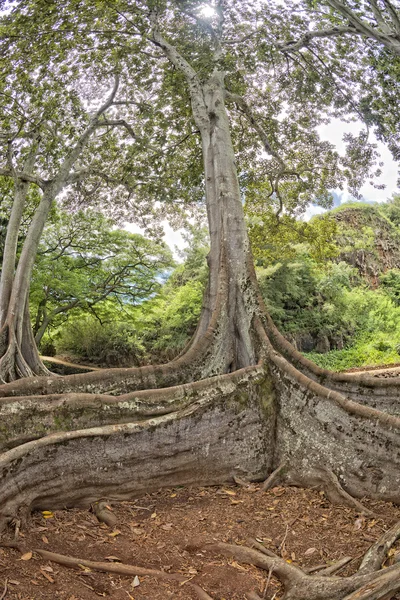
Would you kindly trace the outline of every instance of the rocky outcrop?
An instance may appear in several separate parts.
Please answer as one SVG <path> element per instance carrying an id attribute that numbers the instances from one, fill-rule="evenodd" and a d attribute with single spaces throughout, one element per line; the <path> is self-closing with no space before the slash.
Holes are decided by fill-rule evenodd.
<path id="1" fill-rule="evenodd" d="M 390 269 L 400 269 L 400 233 L 393 223 L 388 219 L 373 205 L 355 204 L 353 208 L 348 206 L 331 213 L 339 225 L 338 244 L 341 250 L 336 261 L 344 261 L 358 269 L 360 275 L 372 285 L 377 286 L 380 275 Z"/>

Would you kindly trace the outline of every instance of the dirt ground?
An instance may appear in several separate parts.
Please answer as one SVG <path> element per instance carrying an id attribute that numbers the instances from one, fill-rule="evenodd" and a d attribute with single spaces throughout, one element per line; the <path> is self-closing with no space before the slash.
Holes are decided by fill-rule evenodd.
<path id="1" fill-rule="evenodd" d="M 0 597 L 4 600 L 93 600 L 103 597 L 115 600 L 164 600 L 169 598 L 194 600 L 198 597 L 189 585 L 147 577 L 129 577 L 91 571 L 82 568 L 72 569 L 44 560 L 33 550 L 40 548 L 85 559 L 123 563 L 183 574 L 188 580 L 199 584 L 215 600 L 243 600 L 246 592 L 253 590 L 263 596 L 268 573 L 253 567 L 201 550 L 201 542 L 223 541 L 242 544 L 251 536 L 287 560 L 306 568 L 350 556 L 354 559 L 341 573 L 348 574 L 355 571 L 364 552 L 387 528 L 400 518 L 400 508 L 388 503 L 366 503 L 376 516 L 369 519 L 348 508 L 331 505 L 322 494 L 312 490 L 277 487 L 265 493 L 254 484 L 247 488 L 237 486 L 169 489 L 145 496 L 133 502 L 125 502 L 111 505 L 119 522 L 114 531 L 98 521 L 94 514 L 87 510 L 72 509 L 48 514 L 36 512 L 18 538 L 23 553 L 11 548 L 0 548 Z M 272 577 L 264 598 L 277 600 L 283 595 L 279 583 Z M 8 539 L 13 540 L 13 532 L 9 531 Z"/>

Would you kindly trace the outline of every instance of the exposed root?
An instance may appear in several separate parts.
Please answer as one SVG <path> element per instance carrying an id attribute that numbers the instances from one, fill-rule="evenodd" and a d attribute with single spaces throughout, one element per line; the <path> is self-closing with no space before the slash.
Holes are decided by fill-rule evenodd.
<path id="1" fill-rule="evenodd" d="M 271 557 L 272 558 L 280 559 L 280 557 L 275 553 L 267 548 L 262 544 L 251 538 L 247 540 L 247 544 L 248 544 L 250 548 L 255 548 L 267 556 Z"/>
<path id="2" fill-rule="evenodd" d="M 195 592 L 200 600 L 214 600 L 198 585 L 190 582 L 184 575 L 173 573 L 169 573 L 155 569 L 149 569 L 132 565 L 128 565 L 121 563 L 107 563 L 92 561 L 39 549 L 33 551 L 38 554 L 44 559 L 67 567 L 80 569 L 82 566 L 95 571 L 132 576 L 149 576 L 161 579 L 167 579 L 190 585 Z M 16 543 L 0 543 L 2 547 L 14 548 L 23 553 L 23 549 Z M 4 598 L 4 594 L 0 599 Z"/>
<path id="3" fill-rule="evenodd" d="M 337 573 L 354 559 L 351 557 L 344 557 L 331 565 L 327 567 L 326 564 L 316 566 L 305 571 L 308 575 L 318 572 L 318 576 L 329 576 Z"/>
<path id="4" fill-rule="evenodd" d="M 317 489 L 324 492 L 329 501 L 334 504 L 347 506 L 362 514 L 373 517 L 374 513 L 345 490 L 340 483 L 337 476 L 327 467 L 315 467 L 309 471 L 304 473 L 293 469 L 287 472 L 285 476 L 289 484 L 301 487 L 305 487 Z"/>
<path id="5" fill-rule="evenodd" d="M 336 475 L 331 470 L 327 469 L 325 470 L 326 478 L 324 482 L 324 490 L 328 499 L 333 503 L 339 504 L 343 504 L 352 508 L 363 514 L 370 516 L 375 514 L 360 502 L 343 489 Z"/>
<path id="6" fill-rule="evenodd" d="M 111 510 L 109 506 L 106 501 L 98 501 L 92 505 L 93 511 L 97 518 L 100 522 L 104 523 L 111 528 L 115 528 L 117 523 L 117 519 L 115 515 Z"/>
<path id="7" fill-rule="evenodd" d="M 196 584 L 189 584 L 196 593 L 199 599 L 200 600 L 213 600 L 213 598 L 208 594 L 199 586 Z"/>
<path id="8" fill-rule="evenodd" d="M 353 560 L 353 558 L 351 557 L 344 557 L 331 565 L 327 567 L 323 568 L 318 572 L 318 576 L 329 576 L 337 573 Z M 310 574 L 310 571 L 308 571 L 308 574 Z"/>
<path id="9" fill-rule="evenodd" d="M 283 600 L 351 600 L 389 600 L 394 594 L 400 590 L 400 563 L 384 569 L 380 568 L 391 546 L 400 536 L 400 523 L 397 523 L 374 544 L 366 554 L 363 562 L 358 572 L 354 575 L 346 577 L 331 576 L 352 560 L 349 556 L 342 559 L 329 567 L 322 569 L 319 573 L 312 575 L 289 563 L 253 540 L 249 540 L 254 548 L 224 543 L 207 544 L 203 549 L 219 553 L 245 563 L 253 565 L 268 571 L 267 588 L 272 574 L 276 575 L 283 584 L 285 589 Z M 253 591 L 246 594 L 247 600 L 263 600 Z"/>
<path id="10" fill-rule="evenodd" d="M 400 572 L 399 565 L 395 567 L 389 568 L 384 571 L 375 579 L 371 582 L 364 585 L 344 598 L 343 600 L 388 600 L 393 597 L 393 594 L 400 590 Z"/>
<path id="11" fill-rule="evenodd" d="M 150 576 L 158 578 L 174 580 L 180 582 L 186 581 L 186 577 L 180 574 L 168 573 L 164 571 L 119 563 L 109 563 L 92 561 L 80 558 L 63 555 L 40 549 L 33 550 L 45 559 L 67 567 L 80 569 L 80 565 L 96 571 L 132 576 Z"/>
<path id="12" fill-rule="evenodd" d="M 267 491 L 273 487 L 279 480 L 282 474 L 286 468 L 286 463 L 282 463 L 275 469 L 263 483 L 260 488 L 261 491 Z"/>
<path id="13" fill-rule="evenodd" d="M 387 557 L 389 551 L 393 545 L 400 537 L 400 521 L 399 521 L 383 535 L 378 539 L 376 543 L 372 545 L 365 555 L 359 569 L 359 573 L 368 573 L 376 571 L 381 568 Z"/>

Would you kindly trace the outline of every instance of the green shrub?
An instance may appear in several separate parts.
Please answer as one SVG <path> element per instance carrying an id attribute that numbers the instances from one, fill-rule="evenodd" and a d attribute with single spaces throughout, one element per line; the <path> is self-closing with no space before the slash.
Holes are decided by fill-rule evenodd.
<path id="1" fill-rule="evenodd" d="M 87 316 L 75 321 L 70 321 L 62 330 L 57 346 L 58 352 L 71 354 L 75 358 L 102 366 L 114 367 L 119 366 L 141 365 L 144 351 L 142 344 L 138 339 L 136 330 L 133 325 L 118 322 L 101 324 L 98 320 L 91 316 Z"/>

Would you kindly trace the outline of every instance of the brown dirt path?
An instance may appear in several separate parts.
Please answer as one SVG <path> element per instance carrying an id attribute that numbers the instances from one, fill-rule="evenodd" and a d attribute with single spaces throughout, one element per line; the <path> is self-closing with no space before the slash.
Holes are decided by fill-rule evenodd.
<path id="1" fill-rule="evenodd" d="M 0 598 L 6 578 L 8 587 L 5 600 L 94 600 L 102 597 L 117 600 L 167 600 L 194 600 L 198 597 L 188 585 L 146 577 L 122 577 L 117 575 L 70 569 L 44 560 L 37 554 L 30 555 L 30 551 L 37 548 L 97 561 L 116 561 L 183 574 L 188 579 L 202 586 L 214 600 L 244 600 L 246 592 L 253 590 L 262 596 L 268 574 L 254 567 L 240 564 L 232 560 L 188 548 L 193 541 L 222 541 L 242 543 L 249 537 L 255 537 L 268 547 L 299 566 L 309 567 L 351 555 L 354 559 L 342 574 L 349 574 L 355 570 L 363 553 L 383 531 L 400 518 L 400 508 L 387 503 L 366 503 L 376 514 L 375 518 L 363 518 L 352 509 L 330 505 L 322 494 L 311 490 L 277 487 L 264 494 L 253 485 L 248 488 L 237 487 L 185 488 L 164 490 L 131 502 L 116 504 L 113 508 L 119 522 L 114 532 L 99 522 L 90 511 L 76 509 L 56 512 L 47 518 L 41 513 L 35 513 L 19 539 L 26 553 L 23 559 L 16 549 L 0 548 Z M 278 582 L 272 578 L 265 598 L 279 600 L 281 593 Z"/>

